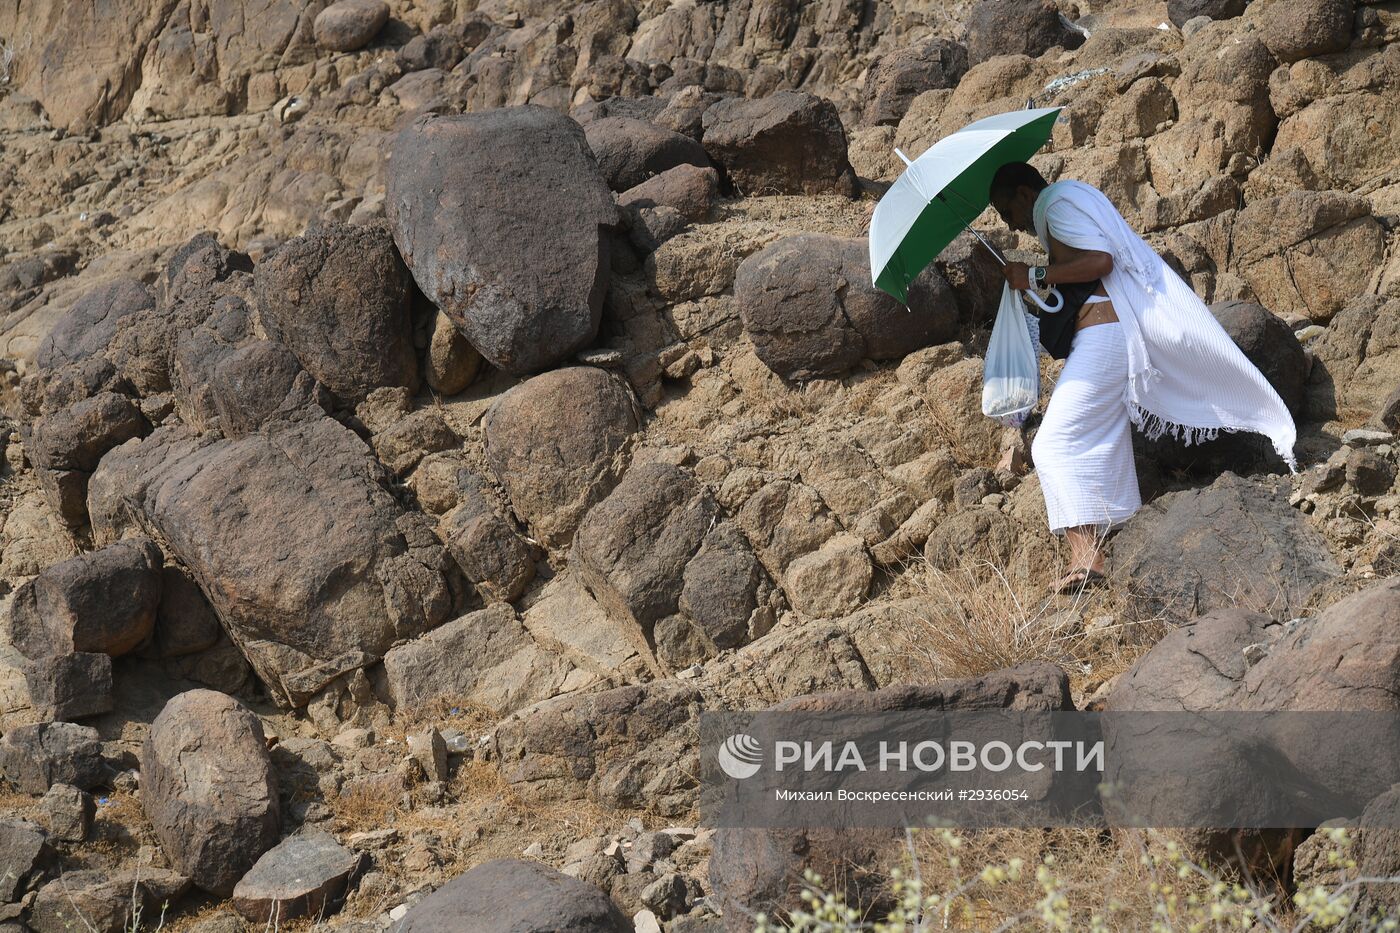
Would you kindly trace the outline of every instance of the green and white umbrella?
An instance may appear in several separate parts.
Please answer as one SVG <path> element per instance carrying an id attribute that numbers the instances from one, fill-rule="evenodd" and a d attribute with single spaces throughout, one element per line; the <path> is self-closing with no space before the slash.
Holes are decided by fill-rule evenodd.
<path id="1" fill-rule="evenodd" d="M 989 205 L 989 187 L 993 176 L 1004 163 L 1026 161 L 1048 141 L 1054 122 L 1061 108 L 1041 108 L 1016 111 L 981 119 L 942 139 L 913 161 L 896 149 L 908 168 L 880 199 L 871 220 L 869 238 L 870 262 L 874 285 L 907 305 L 908 286 L 936 256 L 965 229 L 973 233 L 1001 262 L 1005 260 L 970 224 Z"/>

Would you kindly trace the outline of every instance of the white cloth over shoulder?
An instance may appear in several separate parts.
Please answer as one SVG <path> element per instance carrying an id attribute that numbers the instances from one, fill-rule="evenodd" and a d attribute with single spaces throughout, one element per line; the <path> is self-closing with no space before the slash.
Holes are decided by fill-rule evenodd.
<path id="1" fill-rule="evenodd" d="M 1236 345 L 1203 302 L 1130 226 L 1102 192 L 1083 182 L 1065 179 L 1043 189 L 1034 206 L 1034 225 L 1048 253 L 1050 236 L 1072 248 L 1107 252 L 1113 256 L 1114 267 L 1102 281 L 1124 330 L 1128 354 L 1128 377 L 1123 396 L 1133 421 L 1150 440 L 1168 433 L 1190 444 L 1214 439 L 1220 431 L 1251 431 L 1265 435 L 1292 472 L 1298 472 L 1294 455 L 1297 428 L 1285 404 L 1260 371 Z"/>

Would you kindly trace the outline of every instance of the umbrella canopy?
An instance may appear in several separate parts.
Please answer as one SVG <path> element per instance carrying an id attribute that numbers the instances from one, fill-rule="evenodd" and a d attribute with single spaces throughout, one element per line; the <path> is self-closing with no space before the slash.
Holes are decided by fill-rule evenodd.
<path id="1" fill-rule="evenodd" d="M 869 241 L 873 285 L 906 303 L 908 286 L 936 256 L 988 206 L 990 181 L 997 170 L 1006 163 L 1027 160 L 1047 142 L 1060 107 L 1022 110 L 982 119 L 941 140 L 912 162 L 880 200 L 871 219 Z"/>

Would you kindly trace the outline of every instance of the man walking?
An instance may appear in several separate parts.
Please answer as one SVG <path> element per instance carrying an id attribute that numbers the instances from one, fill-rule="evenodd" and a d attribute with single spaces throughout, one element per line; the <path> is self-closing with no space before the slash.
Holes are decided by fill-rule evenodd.
<path id="1" fill-rule="evenodd" d="M 1295 425 L 1282 399 L 1226 333 L 1201 300 L 1127 224 L 1102 191 L 1071 179 L 1049 184 L 1033 166 L 1017 162 L 999 168 L 990 185 L 991 204 L 1009 228 L 1035 233 L 1051 258 L 1044 268 L 1011 261 L 1002 270 L 1011 287 L 1019 289 L 1074 283 L 1099 283 L 1077 309 L 1071 301 L 1058 313 L 1075 317 L 1042 322 L 1043 333 L 1067 335 L 1067 359 L 1030 450 L 1045 496 L 1049 527 L 1070 545 L 1070 571 L 1055 586 L 1061 593 L 1103 581 L 1103 538 L 1141 507 L 1131 443 L 1131 425 L 1137 425 L 1150 440 L 1169 433 L 1191 445 L 1215 438 L 1219 431 L 1254 431 L 1269 436 L 1274 449 L 1294 473 Z"/>

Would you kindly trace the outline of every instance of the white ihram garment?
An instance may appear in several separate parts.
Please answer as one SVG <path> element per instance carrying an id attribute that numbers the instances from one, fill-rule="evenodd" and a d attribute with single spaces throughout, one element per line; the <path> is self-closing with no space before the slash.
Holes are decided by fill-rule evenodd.
<path id="1" fill-rule="evenodd" d="M 1117 389 L 1132 421 L 1151 440 L 1168 433 L 1191 445 L 1215 438 L 1220 430 L 1263 433 L 1292 472 L 1297 472 L 1293 451 L 1297 431 L 1287 407 L 1257 367 L 1252 364 L 1189 286 L 1129 227 L 1112 203 L 1096 187 L 1067 179 L 1050 185 L 1038 196 L 1033 213 L 1036 231 L 1048 252 L 1050 235 L 1072 248 L 1109 252 L 1115 264 L 1102 281 L 1121 325 L 1127 353 L 1126 379 Z"/>
<path id="2" fill-rule="evenodd" d="M 1127 377 L 1128 356 L 1122 323 L 1110 322 L 1087 326 L 1075 333 L 1070 354 L 1055 386 L 1030 450 L 1042 487 L 1050 530 L 1059 536 L 1069 527 L 1091 526 L 1106 530 L 1120 525 L 1140 508 L 1141 500 L 1133 456 L 1129 412 L 1121 391 Z"/>

